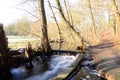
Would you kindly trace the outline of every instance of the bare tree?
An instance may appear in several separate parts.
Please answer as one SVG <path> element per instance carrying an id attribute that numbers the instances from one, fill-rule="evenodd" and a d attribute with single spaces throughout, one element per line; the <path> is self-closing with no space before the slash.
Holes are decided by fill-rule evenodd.
<path id="1" fill-rule="evenodd" d="M 118 30 L 120 26 L 120 14 L 118 8 L 116 4 L 116 1 L 114 0 L 109 0 L 111 1 L 111 5 L 113 9 L 116 22 L 115 20 L 115 30 L 114 28 L 116 36 L 117 38 L 118 31 L 120 30 Z"/>
<path id="2" fill-rule="evenodd" d="M 61 6 L 61 4 L 59 0 L 56 0 L 56 4 L 60 14 L 62 21 L 66 24 L 66 28 L 70 31 L 69 32 L 73 38 L 75 43 L 78 43 L 75 45 L 80 46 L 82 47 L 82 37 L 78 34 L 80 33 L 76 32 L 73 26 L 66 18 L 64 14 L 63 10 Z"/>
<path id="3" fill-rule="evenodd" d="M 94 17 L 92 10 L 91 4 L 90 0 L 88 0 L 88 6 L 90 10 L 91 19 L 92 21 L 92 25 L 94 29 L 95 35 L 96 33 L 96 29 Z"/>
<path id="4" fill-rule="evenodd" d="M 62 36 L 60 27 L 57 20 L 54 12 L 52 8 L 52 6 L 49 0 L 48 1 L 48 3 L 52 12 L 53 16 L 54 19 L 58 28 L 59 34 L 59 38 L 60 42 L 59 49 L 61 48 L 61 44 Z"/>
<path id="5" fill-rule="evenodd" d="M 42 14 L 39 13 L 40 16 L 41 14 L 41 19 L 42 27 L 41 25 L 42 31 L 42 41 L 41 39 L 42 48 L 43 48 L 45 52 L 50 52 L 51 50 L 50 43 L 49 45 L 48 37 L 47 26 L 47 22 L 45 10 L 44 5 L 44 0 L 38 0 L 38 7 L 41 13 Z"/>

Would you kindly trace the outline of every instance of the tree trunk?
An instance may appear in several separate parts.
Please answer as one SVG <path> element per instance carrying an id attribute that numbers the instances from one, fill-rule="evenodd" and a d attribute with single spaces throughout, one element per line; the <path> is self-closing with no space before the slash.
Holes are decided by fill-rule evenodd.
<path id="1" fill-rule="evenodd" d="M 116 38 L 118 33 L 119 33 L 118 30 L 119 32 L 120 22 L 120 14 L 118 8 L 116 4 L 116 1 L 114 0 L 110 0 L 111 2 L 111 6 L 112 6 L 115 17 L 115 21 L 116 19 L 115 24 L 115 30 Z"/>
<path id="2" fill-rule="evenodd" d="M 2 54 L 6 52 L 8 46 L 7 39 L 5 35 L 5 33 L 3 29 L 3 25 L 1 23 L 0 26 L 0 53 Z"/>
<path id="3" fill-rule="evenodd" d="M 8 47 L 8 43 L 5 33 L 3 29 L 3 24 L 0 23 L 0 65 L 3 64 L 7 64 L 8 60 L 6 60 L 8 56 L 7 57 Z"/>
<path id="4" fill-rule="evenodd" d="M 38 6 L 40 7 L 38 7 L 41 13 L 42 14 L 38 14 L 41 15 L 41 19 L 42 27 L 41 25 L 42 33 L 42 38 L 41 43 L 43 47 L 45 52 L 50 52 L 51 50 L 51 49 L 48 38 L 47 26 L 47 22 L 45 10 L 44 5 L 44 0 L 38 0 Z"/>
<path id="5" fill-rule="evenodd" d="M 70 25 L 72 24 L 68 21 L 67 20 L 62 9 L 61 5 L 59 0 L 56 0 L 56 4 L 60 14 L 62 20 L 65 24 L 66 29 L 68 30 L 74 41 L 76 45 L 77 46 L 81 46 L 82 48 L 82 39 L 79 34 L 78 31 L 77 33 L 73 27 L 73 25 Z"/>
<path id="6" fill-rule="evenodd" d="M 60 42 L 59 49 L 61 48 L 61 44 L 63 37 L 62 39 L 62 35 L 60 27 L 57 20 L 53 10 L 52 7 L 52 6 L 49 0 L 48 1 L 48 3 L 52 12 L 54 19 L 58 28 L 59 34 L 59 40 Z"/>
<path id="7" fill-rule="evenodd" d="M 88 6 L 90 10 L 90 13 L 92 22 L 93 30 L 96 36 L 96 29 L 95 22 L 92 10 L 91 5 L 91 4 L 90 0 L 88 0 Z"/>

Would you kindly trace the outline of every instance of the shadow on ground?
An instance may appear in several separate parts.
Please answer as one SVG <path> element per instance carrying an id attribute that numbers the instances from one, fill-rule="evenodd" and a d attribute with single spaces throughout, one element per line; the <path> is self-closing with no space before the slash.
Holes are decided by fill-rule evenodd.
<path id="1" fill-rule="evenodd" d="M 120 56 L 116 56 L 114 57 L 102 59 L 99 61 L 97 63 L 98 66 L 97 67 L 98 70 L 103 70 L 105 72 L 109 72 L 109 71 L 120 67 Z"/>
<path id="2" fill-rule="evenodd" d="M 91 47 L 92 48 L 96 49 L 100 49 L 109 48 L 120 44 L 120 43 L 112 42 L 107 42 L 105 43 L 96 45 Z"/>
<path id="3" fill-rule="evenodd" d="M 119 46 L 120 44 L 120 43 L 116 42 L 112 42 L 108 41 L 102 44 L 99 44 L 91 47 L 91 49 L 93 53 L 93 55 L 96 61 L 96 66 L 98 71 L 99 69 L 100 74 L 106 77 L 107 77 L 107 80 L 109 78 L 111 80 L 113 79 L 118 80 L 120 79 L 120 73 L 119 75 L 120 71 L 120 51 L 113 46 Z"/>

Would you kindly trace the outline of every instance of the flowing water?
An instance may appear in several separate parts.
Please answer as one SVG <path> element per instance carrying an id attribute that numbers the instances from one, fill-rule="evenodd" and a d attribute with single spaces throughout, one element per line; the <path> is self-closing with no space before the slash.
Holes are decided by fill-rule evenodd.
<path id="1" fill-rule="evenodd" d="M 26 70 L 22 67 L 14 69 L 11 69 L 12 75 L 13 75 L 11 79 L 9 80 L 50 80 L 56 76 L 58 74 L 63 71 L 68 67 L 72 64 L 71 63 L 75 61 L 76 57 L 72 55 L 71 56 L 67 55 L 53 55 L 51 59 L 48 63 L 40 64 L 36 62 L 34 65 L 34 66 L 33 70 L 30 71 Z"/>
<path id="2" fill-rule="evenodd" d="M 34 68 L 31 70 L 27 70 L 23 67 L 15 68 L 11 69 L 12 77 L 10 78 L 5 79 L 7 80 L 53 80 L 53 78 L 65 70 L 75 61 L 77 57 L 76 56 L 75 57 L 76 53 L 75 54 L 73 53 L 71 54 L 67 52 L 70 51 L 75 51 L 76 49 L 76 48 L 75 44 L 67 43 L 62 43 L 60 50 L 59 47 L 59 43 L 53 43 L 52 44 L 51 43 L 52 49 L 59 50 L 57 51 L 61 50 L 62 54 L 56 53 L 54 55 L 54 52 L 52 56 L 46 63 L 42 63 L 35 61 L 37 62 L 32 63 L 34 64 Z M 98 77 L 98 72 L 94 69 L 89 68 L 89 66 L 85 66 L 87 65 L 83 66 L 80 70 L 79 73 L 74 76 L 71 80 L 104 80 L 99 78 L 101 77 Z M 91 62 L 92 61 L 86 61 L 85 59 L 84 64 L 87 64 Z M 69 55 L 64 55 L 67 53 Z"/>
<path id="3" fill-rule="evenodd" d="M 8 79 L 7 77 L 7 80 L 49 80 L 53 78 L 58 74 L 63 71 L 68 67 L 75 61 L 76 57 L 73 55 L 69 56 L 71 55 L 64 55 L 64 54 L 68 53 L 63 51 L 64 53 L 61 54 L 63 55 L 57 55 L 56 53 L 54 54 L 53 55 L 50 60 L 47 60 L 49 61 L 45 63 L 41 63 L 37 62 L 37 61 L 32 64 L 34 64 L 34 68 L 31 70 L 27 70 L 23 67 L 15 68 L 11 69 L 12 77 Z M 59 47 L 59 43 L 53 43 L 51 44 L 52 48 L 52 49 L 57 50 L 64 50 L 69 51 L 67 50 L 71 51 L 76 49 L 74 48 L 76 48 L 74 44 L 68 43 L 62 43 L 61 48 Z M 8 36 L 8 40 L 10 44 L 15 44 L 23 41 L 27 41 L 25 42 L 29 41 L 30 38 L 29 37 L 25 38 L 27 37 L 16 36 L 18 37 L 14 36 Z M 26 45 L 27 45 L 26 43 L 21 46 Z M 33 38 L 32 40 L 34 40 Z M 15 47 L 17 47 L 16 45 Z"/>

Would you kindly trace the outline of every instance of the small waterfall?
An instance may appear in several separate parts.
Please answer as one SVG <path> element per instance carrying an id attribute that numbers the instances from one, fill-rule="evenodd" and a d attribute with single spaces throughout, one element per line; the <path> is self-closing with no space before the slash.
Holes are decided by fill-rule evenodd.
<path id="1" fill-rule="evenodd" d="M 11 69 L 11 73 L 14 74 L 20 74 L 26 71 L 24 68 L 18 68 L 16 69 Z"/>
<path id="2" fill-rule="evenodd" d="M 67 56 L 69 55 L 62 56 L 58 55 L 60 56 L 56 55 L 53 55 L 51 61 L 49 63 L 49 69 L 47 71 L 42 74 L 36 75 L 28 78 L 25 80 L 51 80 L 51 78 L 55 77 L 55 76 L 64 70 L 71 65 L 71 63 L 77 58 L 74 56 Z"/>

